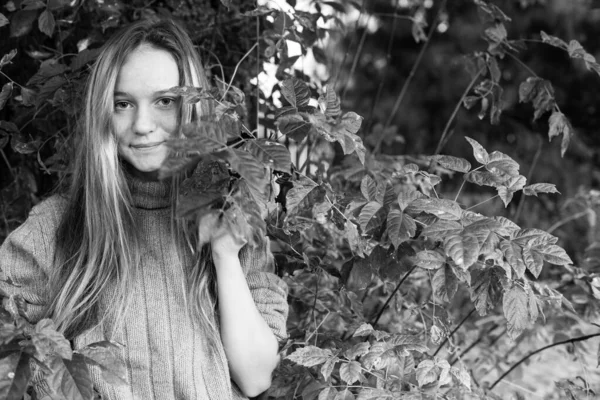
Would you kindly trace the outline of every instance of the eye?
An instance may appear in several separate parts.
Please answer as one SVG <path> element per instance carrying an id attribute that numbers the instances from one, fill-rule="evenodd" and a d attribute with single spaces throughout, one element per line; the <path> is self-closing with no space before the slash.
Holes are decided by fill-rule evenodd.
<path id="1" fill-rule="evenodd" d="M 123 110 L 128 108 L 132 105 L 130 103 L 123 101 L 118 101 L 116 102 L 115 103 L 115 109 L 118 110 Z"/>
<path id="2" fill-rule="evenodd" d="M 175 104 L 175 99 L 171 98 L 162 98 L 158 100 L 158 105 L 166 108 L 171 106 Z"/>

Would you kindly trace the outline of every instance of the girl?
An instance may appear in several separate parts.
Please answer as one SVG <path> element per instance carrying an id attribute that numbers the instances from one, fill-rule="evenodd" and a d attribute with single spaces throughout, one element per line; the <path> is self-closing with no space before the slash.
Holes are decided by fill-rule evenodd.
<path id="1" fill-rule="evenodd" d="M 285 283 L 272 273 L 274 266 L 267 238 L 259 248 L 250 248 L 238 234 L 220 228 L 211 233 L 209 246 L 198 250 L 192 245 L 194 237 L 182 221 L 174 218 L 174 201 L 178 188 L 177 182 L 157 181 L 157 171 L 170 152 L 165 143 L 167 139 L 179 136 L 182 124 L 196 121 L 210 112 L 208 104 L 186 105 L 168 89 L 177 86 L 207 87 L 208 83 L 200 61 L 187 34 L 175 22 L 162 20 L 137 22 L 111 38 L 105 45 L 93 68 L 87 84 L 78 151 L 75 155 L 72 179 L 67 193 L 51 197 L 34 208 L 26 222 L 9 236 L 0 249 L 0 268 L 9 279 L 0 283 L 0 289 L 9 294 L 21 294 L 28 303 L 28 317 L 32 323 L 44 317 L 52 318 L 76 349 L 93 342 L 108 339 L 124 344 L 120 356 L 127 368 L 127 386 L 113 386 L 102 380 L 98 371 L 92 370 L 95 386 L 104 399 L 237 399 L 256 396 L 269 387 L 271 374 L 278 362 L 278 341 L 284 340 L 287 311 Z"/>

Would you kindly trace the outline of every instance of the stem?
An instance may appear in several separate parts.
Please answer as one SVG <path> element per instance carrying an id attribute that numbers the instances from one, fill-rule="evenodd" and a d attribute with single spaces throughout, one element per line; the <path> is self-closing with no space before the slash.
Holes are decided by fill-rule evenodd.
<path id="1" fill-rule="evenodd" d="M 527 182 L 530 182 L 532 178 L 533 172 L 536 166 L 542 151 L 543 142 L 541 138 L 537 135 L 538 143 L 538 148 L 534 156 L 527 178 Z M 527 196 L 522 195 L 520 200 L 518 206 L 514 219 L 515 222 L 518 222 L 520 216 L 524 207 L 524 203 Z"/>
<path id="2" fill-rule="evenodd" d="M 403 86 L 398 96 L 391 112 L 385 125 L 386 128 L 390 126 L 392 122 L 394 117 L 398 110 L 402 101 L 406 94 L 408 86 L 409 86 L 415 74 L 417 69 L 420 64 L 425 53 L 431 41 L 431 39 L 435 31 L 439 17 L 441 16 L 442 11 L 445 7 L 447 0 L 443 0 L 442 4 L 441 4 L 437 14 L 429 30 L 426 41 L 423 45 L 411 70 L 408 77 Z M 375 153 L 381 145 L 380 143 L 382 139 L 377 143 Z"/>
<path id="3" fill-rule="evenodd" d="M 353 63 L 348 76 L 348 80 L 341 95 L 340 102 L 343 103 L 348 87 L 348 82 L 352 77 L 354 73 L 358 63 L 366 38 L 368 30 L 366 25 L 365 27 L 357 49 L 354 58 Z M 372 16 L 371 15 L 369 15 L 367 19 L 367 26 Z"/>
<path id="4" fill-rule="evenodd" d="M 550 348 L 564 344 L 570 343 L 574 343 L 587 340 L 596 337 L 600 336 L 600 333 L 593 334 L 572 338 L 551 344 L 531 352 L 517 362 L 513 365 L 504 373 L 491 385 L 489 389 L 491 390 L 511 372 L 517 367 L 532 356 Z"/>
<path id="5" fill-rule="evenodd" d="M 447 122 L 441 137 L 436 148 L 434 155 L 438 155 L 441 150 L 449 138 L 450 127 L 462 105 L 464 100 L 480 76 L 484 69 L 480 69 L 477 73 L 472 79 L 460 98 L 455 107 L 452 114 Z"/>
<path id="6" fill-rule="evenodd" d="M 256 42 L 237 63 L 232 76 L 226 90 L 225 91 L 222 96 L 221 101 L 225 98 L 226 95 L 229 91 L 232 85 L 234 79 L 237 73 L 238 69 L 241 64 L 251 53 L 258 45 L 258 42 Z"/>
<path id="7" fill-rule="evenodd" d="M 402 278 L 396 286 L 395 288 L 384 304 L 376 317 L 373 322 L 372 325 L 374 327 L 376 326 L 384 311 L 391 301 L 392 299 L 398 291 L 400 287 L 412 272 L 416 269 L 417 265 L 414 265 Z"/>
<path id="8" fill-rule="evenodd" d="M 350 52 L 350 49 L 354 43 L 354 35 L 352 39 L 353 39 L 345 53 L 340 65 L 338 69 L 334 81 L 333 79 L 333 84 L 332 88 L 336 88 L 337 84 L 342 67 L 343 67 Z M 358 18 L 357 19 L 355 23 L 354 30 L 355 31 L 357 31 L 359 23 L 364 11 L 366 3 L 366 1 L 363 1 L 361 7 Z"/>
<path id="9" fill-rule="evenodd" d="M 498 195 L 496 195 L 483 201 L 477 204 L 466 209 L 467 211 L 477 207 L 478 206 L 490 201 L 500 196 Z"/>
<path id="10" fill-rule="evenodd" d="M 13 169 L 3 149 L 0 149 L 0 154 L 1 154 L 4 161 L 8 167 L 8 169 L 12 177 L 15 178 L 13 171 Z"/>
<path id="11" fill-rule="evenodd" d="M 3 76 L 15 85 L 20 87 L 23 88 L 23 86 L 19 84 L 12 79 L 4 73 L 1 71 L 0 70 L 0 74 Z"/>
<path id="12" fill-rule="evenodd" d="M 590 209 L 587 209 L 583 211 L 572 215 L 566 218 L 559 221 L 550 227 L 546 232 L 551 233 L 557 229 L 561 226 L 569 222 L 579 218 L 587 215 L 590 213 Z"/>
<path id="13" fill-rule="evenodd" d="M 498 327 L 498 324 L 493 324 L 490 328 L 481 335 L 471 344 L 458 355 L 457 355 L 455 359 L 450 362 L 451 367 L 478 344 L 482 341 L 484 337 Z M 486 346 L 490 347 L 494 345 L 499 338 L 503 336 L 506 331 L 505 329 Z"/>
<path id="14" fill-rule="evenodd" d="M 436 350 L 433 355 L 435 357 L 438 353 L 440 351 L 453 335 L 468 319 L 476 310 L 474 307 L 463 319 L 451 332 L 444 340 L 439 346 Z"/>
<path id="15" fill-rule="evenodd" d="M 381 96 L 385 82 L 385 74 L 381 80 L 379 85 L 375 99 L 371 108 L 368 120 L 370 125 L 373 115 L 381 97 Z M 397 26 L 397 20 L 398 19 L 394 18 L 391 31 L 390 38 L 387 49 L 386 58 L 388 64 L 390 64 L 391 58 L 391 53 L 393 46 L 394 39 Z M 400 0 L 397 0 L 393 15 L 397 15 Z M 367 132 L 370 130 L 366 130 Z"/>

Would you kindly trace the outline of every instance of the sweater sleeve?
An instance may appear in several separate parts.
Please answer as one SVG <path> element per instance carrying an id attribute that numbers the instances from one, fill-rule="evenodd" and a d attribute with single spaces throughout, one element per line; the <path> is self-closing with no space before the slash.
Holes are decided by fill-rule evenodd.
<path id="1" fill-rule="evenodd" d="M 245 274 L 248 285 L 257 308 L 277 338 L 280 343 L 287 338 L 286 325 L 288 313 L 287 293 L 288 289 L 286 283 L 274 273 L 275 269 L 274 259 L 269 247 L 269 241 L 266 237 L 259 246 L 255 248 L 246 245 L 240 252 L 240 261 Z"/>
<path id="2" fill-rule="evenodd" d="M 48 272 L 51 267 L 54 254 L 54 236 L 58 220 L 57 213 L 57 207 L 60 201 L 51 198 L 37 206 L 32 210 L 27 220 L 7 237 L 0 247 L 0 296 L 21 295 L 25 301 L 27 306 L 26 316 L 30 322 L 35 323 L 43 317 L 48 300 Z"/>

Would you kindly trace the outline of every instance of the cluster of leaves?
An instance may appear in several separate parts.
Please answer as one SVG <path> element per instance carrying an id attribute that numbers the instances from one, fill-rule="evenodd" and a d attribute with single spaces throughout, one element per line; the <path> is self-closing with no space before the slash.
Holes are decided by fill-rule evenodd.
<path id="1" fill-rule="evenodd" d="M 21 296 L 12 295 L 4 298 L 3 307 L 0 311 L 0 395 L 3 399 L 10 400 L 53 398 L 85 400 L 100 399 L 99 395 L 94 391 L 90 368 L 98 368 L 104 380 L 115 385 L 123 385 L 127 376 L 124 364 L 119 357 L 121 350 L 118 344 L 108 341 L 96 342 L 74 351 L 68 340 L 57 331 L 52 320 L 44 318 L 35 324 L 29 323 L 26 318 L 27 304 Z"/>

